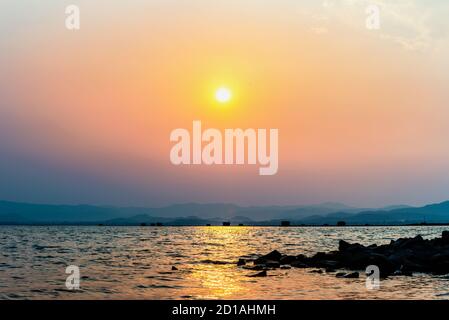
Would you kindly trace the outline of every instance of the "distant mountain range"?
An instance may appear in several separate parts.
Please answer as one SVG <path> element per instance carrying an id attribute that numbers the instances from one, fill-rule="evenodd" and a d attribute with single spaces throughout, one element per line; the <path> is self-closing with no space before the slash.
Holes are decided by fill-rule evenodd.
<path id="1" fill-rule="evenodd" d="M 340 221 L 344 221 L 348 224 L 353 225 L 375 224 L 373 225 L 388 224 L 445 223 L 449 223 L 449 201 L 418 207 L 402 205 L 374 209 L 352 207 L 339 203 L 324 203 L 315 205 L 297 206 L 253 206 L 245 207 L 232 204 L 203 204 L 193 203 L 179 204 L 158 208 L 132 207 L 119 207 L 84 205 L 55 205 L 22 203 L 6 201 L 0 201 L 0 224 L 93 224 L 116 225 L 134 225 L 160 223 L 167 225 L 218 225 L 227 220 L 233 224 L 256 225 L 279 225 L 282 220 L 287 220 L 294 224 L 314 225 L 335 224 Z"/>
<path id="2" fill-rule="evenodd" d="M 352 214 L 344 211 L 328 214 L 324 216 L 320 216 L 316 215 L 307 217 L 301 220 L 301 223 L 308 224 L 334 224 L 340 221 L 344 221 L 348 224 L 354 225 L 371 224 L 380 224 L 384 225 L 389 224 L 408 224 L 431 223 L 449 223 L 449 201 L 439 203 L 426 205 L 421 207 L 405 207 L 399 206 L 395 208 L 376 210 L 365 210 Z"/>

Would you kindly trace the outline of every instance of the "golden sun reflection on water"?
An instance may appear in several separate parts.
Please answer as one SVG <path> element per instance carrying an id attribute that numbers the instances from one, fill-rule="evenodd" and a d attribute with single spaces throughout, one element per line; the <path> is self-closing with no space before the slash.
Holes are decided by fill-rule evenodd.
<path id="1" fill-rule="evenodd" d="M 359 242 L 365 245 L 373 243 L 387 243 L 394 239 L 422 234 L 426 239 L 439 236 L 446 227 L 375 227 L 339 228 L 213 227 L 86 227 L 56 226 L 52 227 L 2 227 L 3 236 L 0 248 L 5 261 L 0 271 L 0 297 L 38 299 L 263 299 L 443 299 L 449 295 L 448 278 L 429 275 L 418 275 L 411 277 L 395 277 L 381 282 L 381 290 L 367 291 L 364 278 L 354 279 L 336 279 L 335 273 L 315 273 L 308 269 L 285 269 L 268 270 L 268 276 L 260 278 L 248 277 L 256 272 L 235 265 L 240 257 L 249 259 L 276 249 L 285 254 L 302 254 L 311 255 L 320 251 L 335 250 L 339 239 L 345 239 L 350 242 Z M 81 266 L 81 290 L 74 292 L 65 290 L 65 267 L 67 263 Z M 10 279 L 25 279 L 28 281 L 14 281 Z"/>
<path id="2" fill-rule="evenodd" d="M 244 294 L 247 290 L 242 284 L 242 282 L 236 274 L 236 270 L 234 261 L 227 261 L 230 256 L 242 256 L 248 253 L 249 249 L 244 240 L 250 233 L 251 229 L 248 227 L 220 227 L 212 226 L 210 227 L 203 227 L 195 229 L 195 232 L 200 241 L 204 243 L 204 250 L 207 254 L 207 258 L 204 262 L 210 262 L 207 264 L 203 264 L 192 270 L 188 277 L 192 281 L 199 284 L 195 296 L 201 299 L 215 298 L 219 297 L 224 299 L 235 296 L 237 294 Z M 218 245 L 223 250 L 216 250 Z"/>
<path id="3" fill-rule="evenodd" d="M 196 270 L 191 273 L 188 279 L 194 282 L 198 282 L 199 286 L 195 293 L 190 290 L 190 294 L 199 299 L 215 299 L 219 297 L 224 299 L 232 297 L 242 294 L 248 289 L 242 286 L 241 281 L 234 276 L 231 269 L 236 267 L 234 266 L 226 266 L 228 267 L 221 266 L 217 268 L 216 266 L 207 266 Z"/>

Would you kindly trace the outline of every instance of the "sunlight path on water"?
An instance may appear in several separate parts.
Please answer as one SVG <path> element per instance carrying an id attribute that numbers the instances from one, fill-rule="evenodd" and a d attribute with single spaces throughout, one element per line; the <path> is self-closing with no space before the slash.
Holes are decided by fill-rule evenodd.
<path id="1" fill-rule="evenodd" d="M 268 270 L 268 277 L 260 278 L 247 277 L 254 272 L 236 266 L 236 261 L 241 257 L 252 258 L 276 249 L 285 254 L 302 254 L 311 255 L 320 251 L 336 250 L 340 239 L 367 245 L 388 243 L 393 239 L 421 235 L 427 239 L 439 236 L 445 227 L 318 227 L 314 228 L 302 227 L 281 228 L 277 227 L 98 227 L 52 226 L 48 227 L 0 226 L 0 298 L 17 299 L 25 298 L 34 299 L 177 299 L 181 298 L 190 299 L 447 299 L 449 290 L 449 278 L 442 276 L 416 275 L 412 277 L 395 277 L 381 282 L 381 290 L 368 291 L 365 286 L 365 279 L 336 279 L 334 274 L 324 274 L 311 273 L 309 269 Z M 68 291 L 65 286 L 65 268 L 69 265 L 78 265 L 81 272 L 81 287 L 79 291 Z"/>

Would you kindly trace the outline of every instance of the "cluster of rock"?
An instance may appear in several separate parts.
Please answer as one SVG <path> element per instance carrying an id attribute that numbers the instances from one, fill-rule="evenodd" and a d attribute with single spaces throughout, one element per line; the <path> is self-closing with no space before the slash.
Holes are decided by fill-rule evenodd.
<path id="1" fill-rule="evenodd" d="M 443 231 L 441 238 L 426 240 L 419 235 L 413 238 L 402 238 L 385 245 L 376 245 L 364 246 L 357 243 L 352 244 L 340 239 L 338 251 L 324 252 L 319 252 L 310 257 L 303 255 L 294 256 L 282 254 L 276 250 L 254 260 L 252 265 L 248 264 L 251 260 L 240 259 L 237 264 L 245 269 L 262 271 L 251 276 L 267 276 L 266 270 L 278 268 L 287 269 L 292 267 L 297 268 L 319 268 L 314 272 L 322 272 L 322 268 L 328 272 L 335 272 L 339 269 L 348 270 L 364 270 L 372 264 L 379 268 L 381 277 L 396 275 L 412 276 L 414 272 L 420 273 L 449 274 L 449 231 Z M 336 277 L 353 278 L 358 278 L 358 272 L 347 273 L 337 272 Z"/>

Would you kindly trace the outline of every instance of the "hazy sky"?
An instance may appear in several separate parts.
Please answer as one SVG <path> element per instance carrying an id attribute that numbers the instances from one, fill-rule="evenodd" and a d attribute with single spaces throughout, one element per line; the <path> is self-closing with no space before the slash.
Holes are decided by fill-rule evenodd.
<path id="1" fill-rule="evenodd" d="M 157 206 L 177 202 L 232 202 L 242 204 L 299 204 L 334 201 L 357 205 L 376 206 L 396 203 L 419 204 L 449 199 L 449 2 L 445 0 L 336 1 L 260 0 L 88 0 L 84 1 L 2 0 L 0 6 L 0 199 L 52 203 L 83 203 Z M 169 159 L 171 131 L 176 128 L 191 128 L 193 120 L 201 120 L 205 128 L 279 128 L 279 172 L 273 176 L 258 176 L 258 166 L 173 166 Z M 65 6 L 76 3 L 81 8 L 81 30 L 72 32 L 65 28 Z M 380 7 L 380 30 L 367 30 L 365 9 L 371 3 Z M 221 107 L 213 99 L 214 90 L 223 84 L 233 90 L 234 100 Z"/>

